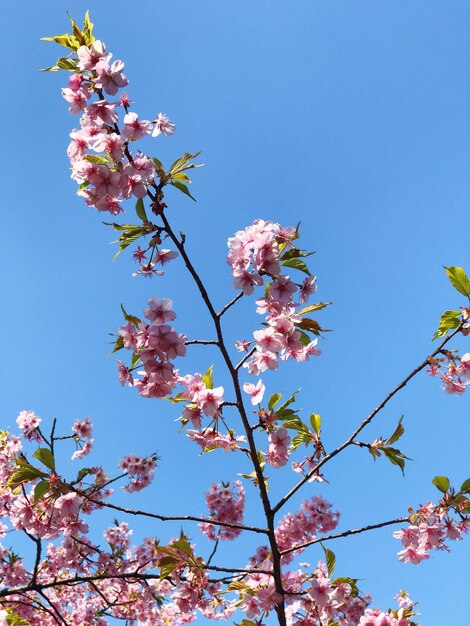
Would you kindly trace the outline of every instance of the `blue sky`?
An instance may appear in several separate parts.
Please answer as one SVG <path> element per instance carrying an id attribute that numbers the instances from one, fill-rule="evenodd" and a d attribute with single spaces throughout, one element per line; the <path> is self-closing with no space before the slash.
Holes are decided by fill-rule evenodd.
<path id="1" fill-rule="evenodd" d="M 301 221 L 302 247 L 318 251 L 310 265 L 318 277 L 320 299 L 336 303 L 320 315 L 323 325 L 334 330 L 322 342 L 323 356 L 306 365 L 284 367 L 277 376 L 263 377 L 269 392 L 301 388 L 300 404 L 323 415 L 325 439 L 330 449 L 345 439 L 355 426 L 433 347 L 430 342 L 441 311 L 465 304 L 444 278 L 443 264 L 470 267 L 468 239 L 468 204 L 470 196 L 469 49 L 470 5 L 465 1 L 344 0 L 320 1 L 214 0 L 128 3 L 105 0 L 93 2 L 26 1 L 1 5 L 4 68 L 3 127 L 3 242 L 0 250 L 3 336 L 1 426 L 13 426 L 19 410 L 34 409 L 46 422 L 56 416 L 67 432 L 73 419 L 91 415 L 95 425 L 94 463 L 103 462 L 111 470 L 125 453 L 159 452 L 161 463 L 152 489 L 127 499 L 117 493 L 114 500 L 164 513 L 204 513 L 203 493 L 212 481 L 233 480 L 241 468 L 231 456 L 215 453 L 202 457 L 177 429 L 175 408 L 120 388 L 106 341 L 121 323 L 119 304 L 139 315 L 150 296 L 173 298 L 178 328 L 195 338 L 210 337 L 210 323 L 181 265 L 173 262 L 163 278 L 152 281 L 131 277 L 134 265 L 126 253 L 113 263 L 112 234 L 98 214 L 77 199 L 65 152 L 74 121 L 59 93 L 66 75 L 38 73 L 57 59 L 59 47 L 38 40 L 67 30 L 67 8 L 79 20 L 90 7 L 96 33 L 124 63 L 135 110 L 146 119 L 163 110 L 178 125 L 176 134 L 145 145 L 166 164 L 184 152 L 202 150 L 205 167 L 195 172 L 192 189 L 197 205 L 176 192 L 168 195 L 172 221 L 186 235 L 189 252 L 219 306 L 234 295 L 225 259 L 227 238 L 260 216 L 287 225 Z M 432 476 L 445 473 L 458 485 L 468 474 L 469 397 L 446 397 L 436 380 L 423 375 L 401 393 L 366 432 L 368 440 L 391 433 L 402 413 L 406 430 L 401 447 L 414 460 L 407 465 L 405 481 L 396 467 L 356 449 L 331 462 L 326 473 L 330 485 L 308 486 L 304 496 L 319 492 L 341 509 L 343 529 L 402 515 L 409 507 L 436 497 Z M 420 602 L 423 626 L 460 622 L 466 610 L 464 570 L 470 553 L 465 542 L 416 567 L 397 563 L 398 543 L 389 529 L 329 545 L 337 553 L 337 574 L 357 577 L 383 608 L 402 587 Z M 226 317 L 229 337 L 249 336 L 258 321 L 248 300 Z M 220 363 L 207 349 L 193 348 L 181 368 L 203 371 L 214 361 L 216 383 L 228 384 Z M 297 478 L 288 470 L 274 474 L 272 493 L 281 495 Z M 136 538 L 154 533 L 168 539 L 180 529 L 137 525 Z M 259 522 L 257 496 L 249 491 L 247 520 Z M 314 549 L 303 557 L 314 564 L 322 555 Z M 237 559 L 238 551 L 227 545 L 226 561 Z M 204 550 L 208 550 L 196 529 L 187 528 Z M 247 539 L 239 551 L 248 554 L 254 545 Z M 470 351 L 468 339 L 459 348 Z"/>

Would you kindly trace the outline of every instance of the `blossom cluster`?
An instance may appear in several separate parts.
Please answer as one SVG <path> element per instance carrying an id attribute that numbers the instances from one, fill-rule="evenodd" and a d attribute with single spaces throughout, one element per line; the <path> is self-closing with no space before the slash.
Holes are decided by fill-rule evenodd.
<path id="1" fill-rule="evenodd" d="M 147 398 L 153 397 L 160 398 L 170 395 L 172 391 L 178 382 L 178 376 L 171 361 L 180 356 L 185 356 L 187 335 L 177 333 L 168 323 L 176 318 L 176 314 L 172 309 L 172 300 L 152 298 L 149 302 L 148 308 L 144 310 L 144 315 L 151 323 L 147 324 L 136 318 L 120 327 L 118 343 L 116 349 L 124 348 L 132 350 L 137 360 L 141 362 L 144 370 L 138 372 L 140 378 L 135 377 L 130 369 L 121 361 L 117 361 L 119 376 L 122 385 L 128 383 L 137 389 L 140 395 Z"/>
<path id="2" fill-rule="evenodd" d="M 466 353 L 461 358 L 450 351 L 443 351 L 444 356 L 439 358 L 434 358 L 430 360 L 430 366 L 427 372 L 432 376 L 436 376 L 440 374 L 443 385 L 443 389 L 450 394 L 462 395 L 470 383 L 470 353 Z M 445 365 L 446 370 L 442 369 Z"/>
<path id="3" fill-rule="evenodd" d="M 244 364 L 250 374 L 256 375 L 267 370 L 277 370 L 280 359 L 285 360 L 293 358 L 298 361 L 306 361 L 313 355 L 317 356 L 320 352 L 317 348 L 317 339 L 310 341 L 309 336 L 300 328 L 307 323 L 296 308 L 306 303 L 310 295 L 316 292 L 316 277 L 311 275 L 301 257 L 309 256 L 296 248 L 293 242 L 298 236 L 297 230 L 291 227 L 283 228 L 278 224 L 258 219 L 251 225 L 228 240 L 229 253 L 226 260 L 231 267 L 235 287 L 242 290 L 245 295 L 252 295 L 254 287 L 263 285 L 263 276 L 270 280 L 266 284 L 264 297 L 257 300 L 257 312 L 265 316 L 266 328 L 253 332 L 254 342 L 239 341 L 236 345 L 239 350 L 248 350 L 249 346 L 254 343 L 254 353 Z M 287 275 L 281 273 L 282 267 L 291 267 L 309 273 L 301 284 L 297 284 Z"/>
<path id="4" fill-rule="evenodd" d="M 211 519 L 217 522 L 222 522 L 235 525 L 241 525 L 243 521 L 245 498 L 245 491 L 240 481 L 234 481 L 232 490 L 229 484 L 213 484 L 205 496 Z M 203 523 L 199 525 L 200 530 L 211 540 L 232 540 L 239 536 L 243 529 L 226 526 L 215 526 L 211 523 Z"/>
<path id="5" fill-rule="evenodd" d="M 146 458 L 135 455 L 126 455 L 121 461 L 119 465 L 120 469 L 128 475 L 130 479 L 130 483 L 122 488 L 129 493 L 140 491 L 145 488 L 151 483 L 156 466 L 156 460 L 155 456 L 147 457 Z"/>
<path id="6" fill-rule="evenodd" d="M 87 417 L 82 420 L 75 420 L 72 429 L 73 435 L 77 445 L 77 449 L 72 456 L 72 460 L 76 459 L 80 459 L 91 452 L 93 444 L 92 433 L 92 423 L 90 418 Z"/>
<path id="7" fill-rule="evenodd" d="M 18 426 L 22 431 L 23 437 L 28 440 L 40 442 L 43 439 L 39 431 L 39 426 L 41 422 L 41 418 L 36 415 L 34 411 L 28 410 L 24 410 L 19 413 L 16 422 Z"/>
<path id="8" fill-rule="evenodd" d="M 76 52 L 76 72 L 70 76 L 67 87 L 61 90 L 63 97 L 69 104 L 69 110 L 72 115 L 80 114 L 80 128 L 72 131 L 70 135 L 71 140 L 67 151 L 72 167 L 72 177 L 80 186 L 79 193 L 90 207 L 116 215 L 121 211 L 122 200 L 132 197 L 143 198 L 147 195 L 147 187 L 152 184 L 155 176 L 155 165 L 146 155 L 139 153 L 133 158 L 128 147 L 130 142 L 138 141 L 148 135 L 156 136 L 162 133 L 168 135 L 174 132 L 175 126 L 162 112 L 152 121 L 139 118 L 137 113 L 128 111 L 131 103 L 126 93 L 122 93 L 118 100 L 110 101 L 107 97 L 116 95 L 120 89 L 128 85 L 128 80 L 123 73 L 124 63 L 118 59 L 111 63 L 112 54 L 107 51 L 106 46 L 102 41 L 96 40 L 87 46 L 81 45 Z M 119 108 L 124 108 L 122 131 L 118 128 Z M 90 101 L 94 95 L 98 99 Z"/>
<path id="9" fill-rule="evenodd" d="M 403 548 L 398 554 L 399 561 L 416 564 L 430 558 L 429 552 L 434 549 L 449 550 L 449 547 L 445 544 L 445 540 L 462 540 L 462 535 L 470 530 L 470 518 L 462 517 L 458 521 L 450 517 L 448 509 L 428 502 L 427 504 L 420 507 L 412 519 L 412 523 L 407 527 L 393 533 L 394 537 L 401 540 Z"/>

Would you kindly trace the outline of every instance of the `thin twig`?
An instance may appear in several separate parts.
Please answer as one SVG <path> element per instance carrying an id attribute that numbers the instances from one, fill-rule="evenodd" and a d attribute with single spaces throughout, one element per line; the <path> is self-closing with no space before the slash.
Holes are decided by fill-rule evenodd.
<path id="1" fill-rule="evenodd" d="M 347 447 L 352 444 L 356 437 L 388 403 L 398 392 L 406 386 L 409 381 L 428 365 L 430 360 L 438 354 L 441 350 L 456 334 L 460 332 L 463 326 L 463 321 L 456 330 L 447 336 L 434 352 L 430 355 L 419 365 L 410 372 L 382 401 L 360 424 L 345 442 L 339 446 L 332 452 L 327 455 L 312 468 L 275 506 L 272 511 L 278 512 L 296 492 L 324 465 Z"/>
<path id="2" fill-rule="evenodd" d="M 303 544 L 298 545 L 282 551 L 281 556 L 295 551 L 304 549 L 309 546 L 319 543 L 349 536 L 350 535 L 358 534 L 380 528 L 405 522 L 409 520 L 409 517 L 403 517 L 376 524 L 370 525 L 357 529 L 352 529 L 338 533 L 316 538 Z"/>
<path id="3" fill-rule="evenodd" d="M 232 307 L 235 303 L 243 297 L 244 293 L 243 291 L 239 293 L 229 302 L 229 303 L 225 305 L 217 315 L 218 318 L 221 318 L 228 309 Z"/>

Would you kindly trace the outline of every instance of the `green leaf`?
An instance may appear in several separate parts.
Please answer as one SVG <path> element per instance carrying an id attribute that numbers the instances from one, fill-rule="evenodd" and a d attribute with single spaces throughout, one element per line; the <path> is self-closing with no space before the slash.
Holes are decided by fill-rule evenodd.
<path id="1" fill-rule="evenodd" d="M 269 410 L 273 410 L 277 404 L 278 404 L 282 397 L 282 393 L 277 393 L 270 396 L 268 403 L 268 408 Z"/>
<path id="2" fill-rule="evenodd" d="M 318 303 L 309 305 L 306 307 L 298 311 L 297 314 L 302 315 L 308 314 L 309 313 L 315 311 L 321 310 L 333 304 L 333 302 L 328 302 L 326 303 L 320 302 Z"/>
<path id="3" fill-rule="evenodd" d="M 78 39 L 72 35 L 65 33 L 67 34 L 52 36 L 54 37 L 44 37 L 40 40 L 47 41 L 52 41 L 57 43 L 62 46 L 72 50 L 72 51 L 76 51 L 80 46 Z"/>
<path id="4" fill-rule="evenodd" d="M 93 28 L 94 24 L 91 22 L 88 9 L 85 14 L 83 31 L 83 35 L 85 40 L 86 45 L 89 46 L 95 39 L 93 32 Z"/>
<path id="5" fill-rule="evenodd" d="M 443 493 L 447 492 L 450 486 L 450 481 L 448 477 L 444 476 L 435 476 L 432 482 L 437 488 L 437 489 Z"/>
<path id="6" fill-rule="evenodd" d="M 442 315 L 440 319 L 439 326 L 432 339 L 441 338 L 447 335 L 449 330 L 457 328 L 461 322 L 460 318 L 461 314 L 461 310 L 446 310 Z"/>
<path id="7" fill-rule="evenodd" d="M 335 587 L 343 583 L 349 584 L 351 588 L 353 597 L 357 597 L 359 594 L 359 590 L 357 585 L 358 579 L 353 578 L 349 577 L 338 577 L 331 581 L 332 585 Z"/>
<path id="8" fill-rule="evenodd" d="M 141 321 L 138 317 L 128 314 L 121 303 L 121 309 L 123 313 L 125 320 L 131 323 L 134 327 L 138 328 L 138 327 L 141 322 Z"/>
<path id="9" fill-rule="evenodd" d="M 106 155 L 101 155 L 97 154 L 95 155 L 89 154 L 84 157 L 84 160 L 95 164 L 106 165 L 110 163 L 110 158 Z"/>
<path id="10" fill-rule="evenodd" d="M 158 158 L 154 157 L 151 158 L 151 159 L 155 166 L 158 174 L 158 171 L 163 171 L 164 173 L 164 167 L 162 163 Z"/>
<path id="11" fill-rule="evenodd" d="M 290 259 L 303 257 L 304 258 L 312 255 L 316 253 L 314 252 L 304 252 L 303 250 L 296 248 L 290 248 L 282 255 L 281 260 L 288 260 Z"/>
<path id="12" fill-rule="evenodd" d="M 190 163 L 191 159 L 195 158 L 201 154 L 201 151 L 193 154 L 191 153 L 185 153 L 182 157 L 178 159 L 171 165 L 169 173 L 171 177 L 180 172 L 190 169 L 201 167 L 201 165 L 197 165 L 193 163 Z"/>
<path id="13" fill-rule="evenodd" d="M 72 26 L 73 34 L 78 41 L 79 41 L 80 45 L 86 45 L 86 41 L 85 40 L 82 32 L 78 25 L 74 20 L 70 14 L 68 14 L 70 21 Z"/>
<path id="14" fill-rule="evenodd" d="M 50 489 L 50 485 L 49 481 L 43 480 L 45 481 L 40 481 L 36 486 L 34 490 L 34 503 L 37 503 Z"/>
<path id="15" fill-rule="evenodd" d="M 173 180 L 169 183 L 173 186 L 192 199 L 193 201 L 197 202 L 195 198 L 191 195 L 187 186 L 187 185 L 177 180 Z"/>
<path id="16" fill-rule="evenodd" d="M 390 447 L 383 447 L 379 449 L 391 463 L 398 466 L 401 470 L 404 476 L 405 459 L 410 460 L 400 450 Z"/>
<path id="17" fill-rule="evenodd" d="M 171 556 L 166 556 L 159 559 L 158 565 L 160 568 L 160 579 L 162 580 L 167 577 L 175 570 L 178 565 L 178 561 L 175 557 Z"/>
<path id="18" fill-rule="evenodd" d="M 299 417 L 294 415 L 288 419 L 283 422 L 283 427 L 289 429 L 296 430 L 310 436 L 310 432 L 308 427 Z"/>
<path id="19" fill-rule="evenodd" d="M 53 455 L 51 451 L 47 448 L 38 448 L 32 456 L 37 459 L 46 466 L 46 467 L 52 471 L 55 471 L 55 460 Z"/>
<path id="20" fill-rule="evenodd" d="M 175 542 L 171 544 L 171 547 L 179 550 L 188 555 L 193 556 L 193 552 L 190 545 L 185 537 L 183 536 Z"/>
<path id="21" fill-rule="evenodd" d="M 8 613 L 6 617 L 6 621 L 9 626 L 30 626 L 30 622 L 27 621 L 20 617 L 18 614 L 14 613 Z"/>
<path id="22" fill-rule="evenodd" d="M 296 331 L 300 333 L 298 338 L 300 342 L 302 345 L 307 346 L 311 343 L 311 339 L 308 334 L 301 330 Z"/>
<path id="23" fill-rule="evenodd" d="M 76 482 L 79 482 L 84 479 L 83 478 L 92 473 L 92 468 L 87 468 L 87 467 L 80 469 L 79 472 L 78 471 L 77 476 Z"/>
<path id="24" fill-rule="evenodd" d="M 463 268 L 459 267 L 452 266 L 448 267 L 444 267 L 444 268 L 449 279 L 454 288 L 460 293 L 465 296 L 470 296 L 470 282 L 468 277 Z"/>
<path id="25" fill-rule="evenodd" d="M 460 491 L 464 493 L 470 493 L 470 477 L 463 482 L 461 486 Z"/>
<path id="26" fill-rule="evenodd" d="M 213 375 L 212 377 L 213 369 L 213 365 L 211 365 L 203 376 L 202 380 L 208 390 L 213 388 Z"/>
<path id="27" fill-rule="evenodd" d="M 305 262 L 297 258 L 293 258 L 281 262 L 282 267 L 283 266 L 290 267 L 292 268 L 303 272 L 310 276 L 311 274 Z"/>
<path id="28" fill-rule="evenodd" d="M 302 430 L 302 431 L 293 437 L 291 445 L 292 449 L 296 449 L 302 445 L 304 445 L 308 446 L 311 442 L 312 441 L 309 433 Z"/>
<path id="29" fill-rule="evenodd" d="M 288 400 L 287 400 L 281 405 L 276 413 L 277 415 L 282 411 L 295 402 L 295 398 L 298 393 L 299 393 L 300 389 L 300 388 L 295 391 L 291 395 Z"/>
<path id="30" fill-rule="evenodd" d="M 317 434 L 320 432 L 321 424 L 321 417 L 319 414 L 313 413 L 310 416 L 310 422 L 313 429 Z"/>
<path id="31" fill-rule="evenodd" d="M 324 552 L 329 577 L 331 578 L 332 575 L 334 571 L 336 563 L 336 559 L 335 555 L 332 551 L 327 548 L 325 548 L 323 544 L 320 544 Z"/>
<path id="32" fill-rule="evenodd" d="M 387 445 L 390 445 L 394 443 L 400 439 L 400 438 L 404 433 L 404 428 L 402 424 L 403 416 L 404 415 L 402 415 L 395 430 L 388 440 L 386 442 Z"/>
<path id="33" fill-rule="evenodd" d="M 319 335 L 320 331 L 324 331 L 323 330 L 318 322 L 309 318 L 303 318 L 300 322 L 295 325 L 298 328 L 309 331 L 316 335 Z"/>
<path id="34" fill-rule="evenodd" d="M 143 199 L 139 198 L 136 203 L 135 208 L 137 216 L 143 221 L 148 222 L 148 220 L 145 209 Z"/>
<path id="35" fill-rule="evenodd" d="M 76 72 L 78 68 L 77 61 L 74 59 L 66 58 L 65 57 L 58 59 L 58 60 L 56 64 L 60 69 L 64 69 L 72 72 Z"/>
<path id="36" fill-rule="evenodd" d="M 112 354 L 124 348 L 124 340 L 122 336 L 119 336 L 117 339 L 113 349 L 111 353 L 109 354 Z"/>
<path id="37" fill-rule="evenodd" d="M 8 480 L 7 486 L 11 487 L 15 485 L 18 485 L 24 482 L 29 482 L 38 478 L 45 478 L 46 474 L 37 469 L 29 465 L 24 467 L 20 467 L 12 471 Z"/>

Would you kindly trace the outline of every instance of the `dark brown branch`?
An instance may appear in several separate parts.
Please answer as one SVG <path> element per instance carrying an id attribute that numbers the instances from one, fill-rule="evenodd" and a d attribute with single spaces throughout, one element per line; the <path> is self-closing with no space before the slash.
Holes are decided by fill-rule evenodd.
<path id="1" fill-rule="evenodd" d="M 268 530 L 256 527 L 217 521 L 213 519 L 203 518 L 189 515 L 183 516 L 167 516 L 140 510 L 130 509 L 95 499 L 90 497 L 84 492 L 73 487 L 72 490 L 89 501 L 97 505 L 121 512 L 129 515 L 147 517 L 160 520 L 161 521 L 189 521 L 212 524 L 218 526 L 222 526 L 232 528 L 263 534 L 268 534 Z"/>
<path id="2" fill-rule="evenodd" d="M 281 558 L 275 535 L 274 517 L 275 513 L 271 506 L 261 465 L 258 458 L 256 443 L 254 437 L 244 405 L 240 382 L 238 376 L 238 369 L 233 365 L 225 343 L 221 323 L 220 314 L 217 314 L 205 287 L 199 275 L 188 256 L 184 245 L 184 241 L 180 240 L 174 232 L 163 210 L 160 214 L 165 230 L 176 247 L 195 283 L 212 319 L 219 344 L 219 349 L 224 360 L 232 380 L 241 420 L 244 428 L 248 443 L 251 461 L 257 478 L 259 493 L 267 523 L 269 540 L 272 556 L 273 570 L 276 592 L 284 599 L 281 569 Z M 284 600 L 275 606 L 280 626 L 286 626 L 286 620 Z"/>
<path id="3" fill-rule="evenodd" d="M 338 533 L 316 538 L 312 540 L 290 548 L 281 552 L 281 555 L 283 555 L 300 550 L 315 544 L 340 538 L 346 537 L 350 535 L 358 534 L 380 528 L 405 522 L 409 520 L 409 517 L 401 517 L 403 518 L 398 518 L 384 522 L 366 526 L 358 529 L 352 529 Z"/>
<path id="4" fill-rule="evenodd" d="M 243 291 L 239 293 L 230 301 L 230 302 L 223 307 L 217 315 L 218 318 L 221 318 L 227 310 L 229 310 L 236 302 L 242 298 L 244 294 Z"/>

